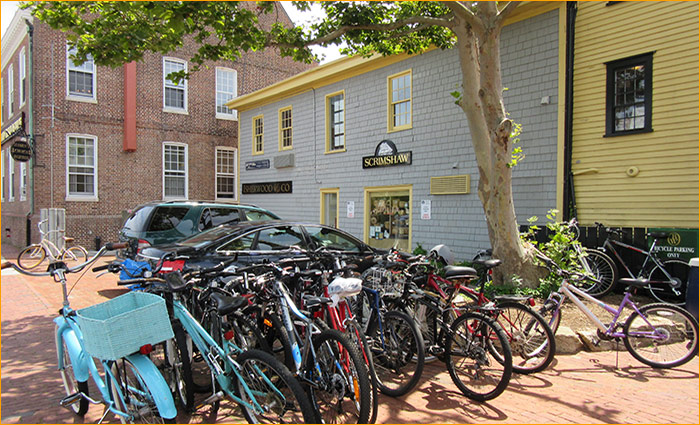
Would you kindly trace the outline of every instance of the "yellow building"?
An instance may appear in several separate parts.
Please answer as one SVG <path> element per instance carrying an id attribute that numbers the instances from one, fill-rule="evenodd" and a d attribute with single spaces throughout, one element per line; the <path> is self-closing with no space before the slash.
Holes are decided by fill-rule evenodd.
<path id="1" fill-rule="evenodd" d="M 686 246 L 693 243 L 697 248 L 698 210 L 698 123 L 699 119 L 698 86 L 698 21 L 699 13 L 698 2 L 579 2 L 568 11 L 575 13 L 573 45 L 568 58 L 570 64 L 571 111 L 567 141 L 570 163 L 565 165 L 564 174 L 572 178 L 574 186 L 568 185 L 566 204 L 584 226 L 593 226 L 595 222 L 603 222 L 606 226 L 631 228 L 637 241 L 643 240 L 644 231 L 651 228 L 677 229 L 691 240 L 682 242 Z"/>

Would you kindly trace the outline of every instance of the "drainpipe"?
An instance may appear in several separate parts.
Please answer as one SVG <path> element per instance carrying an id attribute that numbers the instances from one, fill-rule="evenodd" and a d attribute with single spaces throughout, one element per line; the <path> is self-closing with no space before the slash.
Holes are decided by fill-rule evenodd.
<path id="1" fill-rule="evenodd" d="M 29 164 L 28 171 L 28 177 L 31 182 L 30 210 L 27 216 L 26 225 L 27 226 L 26 233 L 27 245 L 31 244 L 31 218 L 34 214 L 35 210 L 35 188 L 34 169 L 36 162 L 35 153 L 36 144 L 34 122 L 34 91 L 33 93 L 35 73 L 33 69 L 34 65 L 34 27 L 28 19 L 25 20 L 29 37 L 29 65 L 24 67 L 29 73 L 28 81 L 29 85 L 27 89 L 27 127 L 30 140 L 32 153 Z"/>
<path id="2" fill-rule="evenodd" d="M 573 70 L 574 58 L 575 24 L 577 9 L 577 2 L 573 1 L 567 2 L 566 53 L 566 61 L 565 66 L 566 70 L 565 81 L 565 112 L 564 135 L 564 164 L 563 213 L 564 220 L 569 220 L 577 215 L 572 171 L 572 149 L 573 137 L 572 133 L 573 117 L 573 84 L 574 68 Z"/>

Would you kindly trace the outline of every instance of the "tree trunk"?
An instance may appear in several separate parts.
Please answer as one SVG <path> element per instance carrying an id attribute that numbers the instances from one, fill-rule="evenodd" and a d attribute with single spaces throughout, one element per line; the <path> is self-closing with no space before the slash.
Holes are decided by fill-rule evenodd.
<path id="1" fill-rule="evenodd" d="M 512 192 L 512 169 L 508 166 L 512 158 L 512 143 L 510 139 L 513 123 L 506 115 L 502 94 L 503 90 L 501 77 L 499 40 L 500 36 L 500 26 L 485 27 L 477 38 L 472 27 L 466 24 L 453 29 L 456 35 L 463 81 L 463 97 L 459 103 L 466 115 L 479 171 L 478 193 L 484 209 L 494 258 L 502 260 L 502 265 L 494 270 L 494 279 L 497 284 L 509 283 L 512 276 L 519 276 L 527 286 L 536 287 L 542 274 L 541 270 L 532 263 L 532 247 L 521 243 L 514 207 Z"/>

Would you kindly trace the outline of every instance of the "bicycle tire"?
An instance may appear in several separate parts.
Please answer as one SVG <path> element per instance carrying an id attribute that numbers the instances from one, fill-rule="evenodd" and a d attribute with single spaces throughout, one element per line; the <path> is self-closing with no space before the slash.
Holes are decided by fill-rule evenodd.
<path id="1" fill-rule="evenodd" d="M 306 371 L 320 370 L 321 375 L 314 378 L 318 381 L 318 386 L 311 389 L 311 395 L 320 416 L 324 423 L 368 423 L 371 411 L 371 401 L 370 397 L 371 387 L 370 380 L 360 354 L 356 346 L 350 342 L 346 336 L 337 330 L 329 329 L 321 332 L 313 337 L 313 342 L 317 358 L 309 358 Z"/>
<path id="2" fill-rule="evenodd" d="M 690 271 L 690 266 L 686 261 L 675 259 L 667 259 L 661 262 L 663 267 L 673 280 L 669 280 L 658 265 L 653 268 L 649 275 L 649 283 L 647 288 L 652 297 L 658 301 L 664 303 L 668 303 L 680 306 L 684 306 L 686 301 L 686 295 L 688 278 Z"/>
<path id="3" fill-rule="evenodd" d="M 548 367 L 554 359 L 556 348 L 555 336 L 544 318 L 530 307 L 517 302 L 503 302 L 498 304 L 499 312 L 495 319 L 506 333 L 511 349 L 513 361 L 513 371 L 522 374 L 528 374 L 540 372 Z"/>
<path id="4" fill-rule="evenodd" d="M 88 253 L 86 249 L 81 246 L 73 246 L 66 249 L 61 256 L 61 260 L 65 263 L 70 267 L 86 262 L 88 258 Z"/>
<path id="5" fill-rule="evenodd" d="M 619 275 L 617 267 L 612 259 L 602 251 L 594 249 L 584 249 L 585 258 L 581 258 L 582 266 L 587 274 L 590 273 L 595 280 L 599 281 L 592 285 L 582 288 L 583 291 L 595 297 L 601 297 L 609 293 L 616 285 Z"/>
<path id="6" fill-rule="evenodd" d="M 241 313 L 235 313 L 227 316 L 227 321 L 226 325 L 230 327 L 233 332 L 233 340 L 237 346 L 239 348 L 243 350 L 256 349 L 266 352 L 272 352 L 267 342 L 267 341 L 258 327 L 252 320 Z"/>
<path id="7" fill-rule="evenodd" d="M 382 338 L 374 337 L 371 351 L 375 366 L 379 389 L 384 394 L 394 397 L 398 397 L 406 394 L 416 386 L 421 378 L 425 362 L 424 343 L 421 333 L 415 322 L 405 313 L 394 310 L 386 313 L 382 321 L 383 325 Z"/>
<path id="8" fill-rule="evenodd" d="M 634 311 L 625 322 L 623 329 L 626 336 L 623 340 L 625 347 L 632 356 L 641 362 L 654 368 L 671 368 L 685 364 L 693 358 L 698 352 L 698 324 L 694 317 L 684 309 L 678 306 L 665 303 L 656 303 L 642 306 L 638 312 Z M 659 331 L 657 333 L 661 340 L 657 340 L 649 337 L 650 324 Z"/>
<path id="9" fill-rule="evenodd" d="M 37 244 L 33 244 L 24 248 L 19 254 L 17 259 L 17 263 L 19 267 L 25 270 L 31 270 L 39 266 L 45 259 L 47 255 L 45 248 L 41 245 Z"/>
<path id="10" fill-rule="evenodd" d="M 261 329 L 271 353 L 292 371 L 296 371 L 296 366 L 292 350 L 292 345 L 286 329 L 279 316 L 273 313 L 267 313 L 260 316 L 258 327 Z"/>
<path id="11" fill-rule="evenodd" d="M 237 361 L 241 369 L 240 374 L 262 408 L 262 412 L 258 412 L 245 406 L 241 405 L 244 416 L 249 423 L 315 423 L 316 417 L 314 409 L 303 388 L 286 366 L 271 354 L 257 349 L 249 349 L 239 355 Z M 249 401 L 241 381 L 237 379 L 237 395 L 245 401 Z"/>
<path id="12" fill-rule="evenodd" d="M 444 348 L 440 343 L 439 338 L 440 331 L 439 318 L 439 312 L 435 309 L 431 303 L 420 298 L 415 300 L 411 310 L 406 312 L 413 318 L 418 327 L 424 342 L 424 360 L 426 363 L 434 361 L 440 358 Z"/>
<path id="13" fill-rule="evenodd" d="M 502 328 L 492 319 L 482 314 L 470 312 L 465 312 L 453 323 L 447 336 L 446 345 L 446 363 L 448 371 L 453 381 L 463 394 L 473 400 L 481 402 L 491 400 L 499 396 L 507 387 L 512 374 L 512 356 L 506 335 Z M 492 346 L 500 346 L 500 361 L 494 356 Z M 464 358 L 464 362 L 457 361 Z"/>
<path id="14" fill-rule="evenodd" d="M 361 355 L 368 369 L 368 376 L 369 376 L 372 389 L 370 393 L 371 403 L 371 411 L 369 423 L 375 423 L 378 412 L 378 391 L 379 391 L 376 371 L 372 354 L 369 347 L 369 343 L 365 335 L 357 321 L 354 319 L 346 319 L 345 326 L 345 332 L 351 341 L 356 344 Z"/>
<path id="15" fill-rule="evenodd" d="M 130 419 L 122 416 L 117 416 L 122 423 L 142 423 L 147 424 L 168 423 L 169 421 L 161 417 L 155 404 L 153 395 L 150 390 L 145 384 L 145 380 L 141 375 L 137 368 L 125 357 L 114 362 L 111 367 L 115 380 L 111 380 L 111 393 L 117 410 L 121 411 L 130 415 Z"/>
<path id="16" fill-rule="evenodd" d="M 536 312 L 543 317 L 555 336 L 561 321 L 561 309 L 558 309 L 558 304 L 555 300 L 551 299 L 547 299 L 542 307 L 540 307 Z"/>
<path id="17" fill-rule="evenodd" d="M 57 355 L 61 355 L 58 350 L 62 350 L 63 362 L 64 368 L 59 370 L 63 383 L 66 395 L 67 396 L 71 396 L 79 392 L 89 397 L 89 387 L 87 381 L 78 381 L 75 377 L 69 352 L 65 343 L 61 337 L 61 345 L 59 346 L 58 326 L 56 326 L 56 341 Z M 77 415 L 82 417 L 87 413 L 89 406 L 89 401 L 85 398 L 81 396 L 80 400 L 70 405 L 70 409 Z"/>
<path id="18" fill-rule="evenodd" d="M 187 336 L 182 326 L 179 322 L 175 322 L 172 327 L 174 334 L 174 338 L 163 343 L 164 363 L 161 370 L 173 393 L 175 399 L 179 401 L 181 407 L 186 411 L 191 412 L 194 406 L 194 397 L 195 389 L 192 374 L 191 358 L 187 343 Z"/>

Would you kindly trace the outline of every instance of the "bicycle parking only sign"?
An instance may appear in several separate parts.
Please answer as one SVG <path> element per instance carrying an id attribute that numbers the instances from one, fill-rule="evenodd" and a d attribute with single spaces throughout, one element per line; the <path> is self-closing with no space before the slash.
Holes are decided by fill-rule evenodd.
<path id="1" fill-rule="evenodd" d="M 655 252 L 662 258 L 673 258 L 687 260 L 698 256 L 698 229 L 655 228 L 649 228 L 648 232 L 663 232 L 668 233 L 668 237 L 664 239 L 659 239 L 655 248 Z M 648 241 L 648 248 L 650 248 L 653 239 Z"/>

